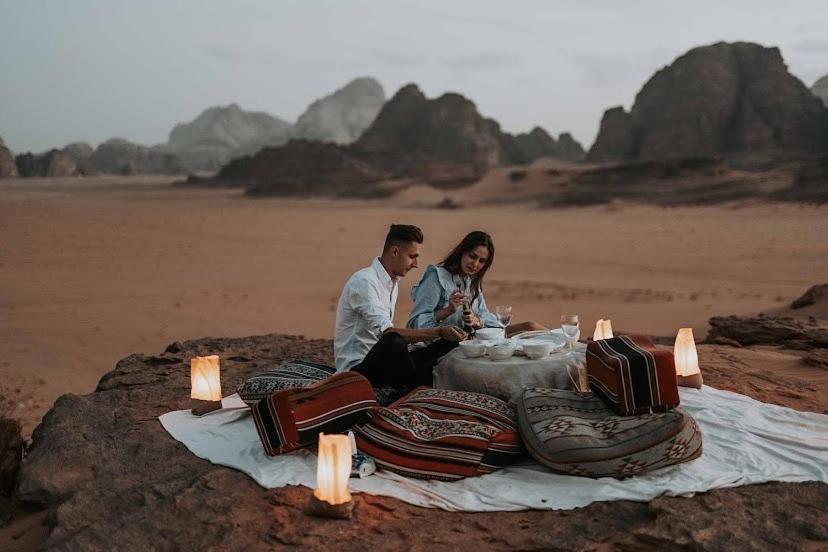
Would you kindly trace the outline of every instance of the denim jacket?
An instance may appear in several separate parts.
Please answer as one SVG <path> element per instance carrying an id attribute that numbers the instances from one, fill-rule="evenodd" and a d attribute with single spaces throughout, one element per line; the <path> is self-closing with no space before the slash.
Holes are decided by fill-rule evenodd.
<path id="1" fill-rule="evenodd" d="M 449 296 L 455 291 L 462 291 L 471 297 L 471 278 L 452 274 L 443 267 L 429 265 L 424 272 L 420 280 L 413 288 L 411 294 L 414 304 L 407 323 L 407 327 L 417 329 L 453 325 L 463 328 L 462 309 L 458 309 L 444 320 L 438 322 L 434 316 L 434 311 L 444 308 L 449 304 Z M 485 327 L 503 328 L 503 326 L 492 312 L 488 311 L 482 290 L 472 303 L 471 307 L 473 311 L 482 321 Z"/>

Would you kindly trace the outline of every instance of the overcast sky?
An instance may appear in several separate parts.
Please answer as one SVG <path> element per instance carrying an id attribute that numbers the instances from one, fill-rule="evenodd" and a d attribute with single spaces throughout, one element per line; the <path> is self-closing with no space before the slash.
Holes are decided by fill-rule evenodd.
<path id="1" fill-rule="evenodd" d="M 96 144 L 115 135 L 146 144 L 164 142 L 174 124 L 190 120 L 208 106 L 235 102 L 248 110 L 264 110 L 292 122 L 313 99 L 326 95 L 357 76 L 373 76 L 382 83 L 389 97 L 402 85 L 415 81 L 430 98 L 452 90 L 472 99 L 484 115 L 496 119 L 509 132 L 523 132 L 539 124 L 555 135 L 568 129 L 587 147 L 594 140 L 603 110 L 617 104 L 629 108 L 637 92 L 652 73 L 692 47 L 722 41 L 751 41 L 779 47 L 792 73 L 809 85 L 828 72 L 828 0 L 768 1 L 686 0 L 527 1 L 261 0 L 73 0 L 0 0 L 0 134 L 13 151 L 40 151 L 80 140 Z"/>

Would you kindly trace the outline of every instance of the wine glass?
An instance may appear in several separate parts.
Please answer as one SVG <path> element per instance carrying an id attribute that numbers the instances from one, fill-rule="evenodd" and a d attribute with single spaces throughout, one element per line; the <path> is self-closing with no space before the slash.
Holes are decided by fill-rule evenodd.
<path id="1" fill-rule="evenodd" d="M 563 315 L 561 318 L 561 327 L 568 346 L 568 350 L 567 354 L 571 354 L 574 350 L 574 344 L 577 340 L 580 334 L 579 329 L 579 322 L 578 315 Z"/>
<path id="2" fill-rule="evenodd" d="M 495 315 L 499 321 L 505 328 L 510 324 L 512 317 L 512 306 L 510 305 L 495 306 Z"/>

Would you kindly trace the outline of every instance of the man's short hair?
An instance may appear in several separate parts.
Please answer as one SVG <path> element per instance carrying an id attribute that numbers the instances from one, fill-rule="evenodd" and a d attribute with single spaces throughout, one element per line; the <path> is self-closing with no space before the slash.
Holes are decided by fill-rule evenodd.
<path id="1" fill-rule="evenodd" d="M 402 246 L 402 245 L 415 242 L 421 244 L 423 243 L 423 234 L 420 228 L 413 225 L 391 224 L 383 248 L 383 253 L 393 246 Z"/>

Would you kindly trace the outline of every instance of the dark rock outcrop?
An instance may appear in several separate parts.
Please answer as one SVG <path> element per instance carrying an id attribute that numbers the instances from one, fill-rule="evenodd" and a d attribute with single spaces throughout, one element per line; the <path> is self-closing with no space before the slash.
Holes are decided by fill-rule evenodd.
<path id="1" fill-rule="evenodd" d="M 398 175 L 420 177 L 433 183 L 471 182 L 476 180 L 492 167 L 522 162 L 512 138 L 501 131 L 498 123 L 480 116 L 474 103 L 459 94 L 447 93 L 435 99 L 427 99 L 416 85 L 410 84 L 401 89 L 387 102 L 373 123 L 353 146 L 356 151 L 373 165 L 382 167 Z"/>
<path id="2" fill-rule="evenodd" d="M 752 43 L 721 43 L 691 50 L 654 75 L 641 89 L 629 114 L 619 107 L 605 112 L 599 134 L 586 159 L 592 161 L 620 160 L 765 152 L 813 152 L 823 150 L 828 144 L 828 111 L 803 83 L 789 73 L 778 48 L 768 48 Z"/>
<path id="3" fill-rule="evenodd" d="M 177 156 L 142 145 L 135 144 L 121 138 L 112 138 L 98 146 L 90 160 L 93 166 L 102 173 L 129 175 L 136 174 L 181 174 L 187 171 Z"/>
<path id="4" fill-rule="evenodd" d="M 0 412 L 0 499 L 11 496 L 16 484 L 18 472 L 23 456 L 25 443 L 22 436 L 20 423 L 16 420 L 9 417 Z"/>
<path id="5" fill-rule="evenodd" d="M 820 302 L 828 302 L 828 284 L 819 284 L 811 287 L 801 296 L 791 303 L 791 308 L 798 309 L 814 305 Z"/>
<path id="6" fill-rule="evenodd" d="M 828 348 L 828 322 L 815 318 L 804 320 L 787 317 L 761 316 L 755 317 L 729 316 L 723 317 L 719 316 L 709 319 L 710 329 L 707 340 L 714 343 L 720 337 L 734 340 L 742 345 L 776 345 L 791 349 L 802 350 L 809 350 L 823 348 Z"/>
<path id="7" fill-rule="evenodd" d="M 246 186 L 248 195 L 259 196 L 301 196 L 330 195 L 360 197 L 373 197 L 379 194 L 373 184 L 389 176 L 388 172 L 374 167 L 350 153 L 349 148 L 330 143 L 301 140 L 294 140 L 281 147 L 263 149 L 253 156 L 233 160 L 220 170 L 213 182 L 225 184 Z"/>
<path id="8" fill-rule="evenodd" d="M 541 127 L 535 127 L 531 132 L 516 135 L 514 139 L 526 163 L 541 158 L 552 158 L 570 161 L 579 161 L 583 159 L 584 153 L 583 147 L 568 133 L 561 133 L 557 141 Z"/>
<path id="9" fill-rule="evenodd" d="M 646 504 L 627 501 L 600 502 L 570 511 L 533 511 L 482 513 L 460 513 L 414 507 L 393 499 L 359 493 L 353 495 L 356 506 L 352 522 L 312 518 L 303 514 L 310 490 L 299 486 L 266 490 L 242 473 L 197 458 L 165 432 L 156 417 L 170 410 L 190 408 L 188 359 L 196 355 L 217 354 L 221 357 L 223 386 L 227 394 L 245 378 L 285 360 L 298 358 L 331 363 L 330 340 L 305 340 L 288 336 L 273 335 L 234 339 L 207 339 L 174 344 L 159 356 L 130 355 L 102 378 L 95 392 L 85 396 L 63 395 L 34 432 L 32 450 L 23 462 L 17 498 L 50 508 L 49 533 L 43 549 L 86 550 L 268 549 L 292 545 L 320 551 L 333 547 L 368 549 L 456 548 L 551 549 L 559 550 L 610 549 L 638 550 L 799 549 L 824 547 L 828 534 L 823 521 L 828 514 L 825 483 L 770 483 L 699 493 L 692 497 L 660 497 Z M 726 388 L 729 380 L 765 385 L 768 375 L 738 372 L 740 367 L 729 364 L 720 372 L 709 372 L 717 387 Z M 699 353 L 706 367 L 708 350 L 702 345 Z"/>
<path id="10" fill-rule="evenodd" d="M 812 93 L 820 99 L 827 108 L 828 106 L 828 75 L 824 75 L 815 82 L 811 88 Z"/>
<path id="11" fill-rule="evenodd" d="M 61 150 L 54 149 L 39 155 L 30 152 L 18 155 L 15 160 L 18 174 L 23 177 L 59 177 L 78 176 L 82 174 L 75 162 L 69 154 Z"/>
<path id="12" fill-rule="evenodd" d="M 377 80 L 367 77 L 355 79 L 333 93 L 313 102 L 297 120 L 290 134 L 294 138 L 332 142 L 340 144 L 349 144 L 358 138 L 373 122 L 386 100 L 383 88 Z"/>
<path id="13" fill-rule="evenodd" d="M 585 155 L 585 151 L 582 145 L 568 132 L 564 132 L 559 135 L 557 143 L 557 158 L 568 161 L 580 161 L 584 159 Z"/>
<path id="14" fill-rule="evenodd" d="M 18 176 L 18 173 L 14 157 L 3 141 L 1 136 L 0 138 L 0 178 L 14 177 Z"/>

